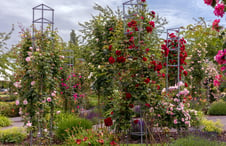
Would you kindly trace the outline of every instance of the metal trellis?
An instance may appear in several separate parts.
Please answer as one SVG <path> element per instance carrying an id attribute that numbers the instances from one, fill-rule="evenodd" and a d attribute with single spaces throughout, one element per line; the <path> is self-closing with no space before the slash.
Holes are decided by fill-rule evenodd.
<path id="1" fill-rule="evenodd" d="M 51 32 L 53 33 L 54 29 L 54 9 L 44 4 L 41 4 L 32 8 L 32 49 L 33 52 L 36 51 L 35 48 L 38 47 L 43 50 L 45 49 L 41 47 L 43 46 L 36 46 L 36 39 L 35 37 L 37 32 L 40 32 L 42 36 L 43 34 L 44 36 L 44 28 L 45 30 L 47 26 L 50 27 Z M 52 137 L 53 122 L 53 118 L 51 115 L 50 126 L 50 131 L 49 135 Z M 40 88 L 42 98 L 44 96 L 50 96 L 48 95 L 43 95 L 43 85 L 42 83 L 44 82 L 42 78 Z M 41 125 L 38 120 L 39 125 L 38 128 L 40 138 L 42 135 Z M 54 42 L 52 37 L 50 36 L 48 36 L 48 39 L 52 40 L 52 49 L 54 49 Z M 32 132 L 31 130 L 30 137 L 30 145 L 32 145 Z M 37 27 L 40 26 L 40 28 Z M 43 106 L 42 108 L 44 108 Z"/>
<path id="2" fill-rule="evenodd" d="M 173 64 L 169 64 L 169 56 L 166 57 L 166 90 L 168 93 L 169 85 L 169 72 L 170 68 L 177 68 L 177 73 L 176 71 L 177 77 L 175 79 L 175 84 L 179 83 L 180 81 L 180 37 L 179 32 L 180 34 L 180 28 L 170 28 L 172 29 L 167 29 L 167 36 L 166 40 L 167 44 L 167 48 L 169 48 L 169 55 L 172 52 L 177 52 L 177 63 L 172 65 Z M 177 43 L 177 47 L 173 47 L 173 49 L 170 45 L 169 42 L 174 41 L 176 40 L 178 44 Z M 170 33 L 171 35 L 172 33 L 176 35 L 176 37 L 170 37 Z M 178 86 L 178 94 L 180 91 L 180 86 Z M 173 86 L 172 84 L 169 86 Z"/>
<path id="3" fill-rule="evenodd" d="M 143 10 L 144 6 L 143 6 L 144 4 L 140 1 L 142 0 L 130 0 L 123 3 L 123 14 L 124 30 L 124 35 L 129 35 L 127 34 L 132 32 L 127 32 L 128 28 L 128 26 L 127 24 L 129 20 L 136 20 L 137 18 L 136 14 L 137 15 L 139 15 L 140 11 Z M 143 142 L 143 136 L 147 133 L 147 129 L 146 131 L 143 130 L 144 128 L 142 124 L 143 123 L 142 112 L 140 103 L 136 103 L 140 106 L 140 132 L 132 132 L 129 134 L 139 136 L 141 137 L 141 145 Z M 140 30 L 136 31 L 138 35 L 138 42 L 140 42 L 141 37 L 143 29 L 141 28 L 138 29 Z M 138 47 L 138 50 L 140 46 L 139 43 L 135 45 Z M 127 136 L 127 145 L 128 143 L 128 135 Z M 140 25 L 139 25 L 139 27 L 143 27 Z M 131 10 L 133 11 L 130 11 Z M 128 131 L 127 133 L 128 134 Z"/>

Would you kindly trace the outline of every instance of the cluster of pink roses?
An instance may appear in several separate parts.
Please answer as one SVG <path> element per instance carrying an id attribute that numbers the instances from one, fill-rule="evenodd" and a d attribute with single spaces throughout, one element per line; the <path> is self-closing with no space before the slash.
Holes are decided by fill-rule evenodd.
<path id="1" fill-rule="evenodd" d="M 222 17 L 223 17 L 224 13 L 225 13 L 224 9 L 225 7 L 223 2 L 219 2 L 219 0 L 215 0 L 216 2 L 215 9 L 214 10 L 214 14 L 219 17 L 219 16 Z M 204 0 L 204 3 L 208 5 L 212 5 L 213 4 L 213 0 Z"/>
<path id="2" fill-rule="evenodd" d="M 218 53 L 214 58 L 214 59 L 217 63 L 222 65 L 225 64 L 226 64 L 226 59 L 225 58 L 226 54 L 226 50 L 219 50 Z M 224 67 L 221 67 L 221 70 L 222 72 L 226 70 L 226 66 L 222 66 Z"/>

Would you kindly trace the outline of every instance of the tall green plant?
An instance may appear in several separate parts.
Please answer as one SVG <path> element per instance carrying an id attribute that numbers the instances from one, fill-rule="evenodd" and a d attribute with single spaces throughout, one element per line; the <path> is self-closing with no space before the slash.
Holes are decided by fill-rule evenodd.
<path id="1" fill-rule="evenodd" d="M 52 135 L 53 122 L 53 118 L 55 102 L 56 94 L 59 78 L 59 71 L 62 64 L 62 58 L 60 57 L 60 53 L 59 46 L 60 48 L 59 38 L 56 32 L 52 32 L 48 29 L 42 33 L 37 31 L 35 35 L 33 44 L 31 34 L 28 30 L 23 32 L 22 40 L 18 48 L 17 61 L 19 67 L 15 75 L 15 81 L 14 85 L 18 94 L 19 98 L 17 103 L 20 107 L 20 113 L 25 121 L 25 125 L 32 131 L 36 131 L 38 130 L 41 137 L 44 129 L 48 129 L 50 136 Z M 46 113 L 51 115 L 49 119 L 45 119 Z"/>

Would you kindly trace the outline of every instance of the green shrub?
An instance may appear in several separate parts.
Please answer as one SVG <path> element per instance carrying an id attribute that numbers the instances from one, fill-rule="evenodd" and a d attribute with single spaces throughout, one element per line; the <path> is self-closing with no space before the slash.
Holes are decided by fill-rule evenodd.
<path id="1" fill-rule="evenodd" d="M 0 130 L 0 142 L 3 143 L 21 143 L 26 137 L 27 136 L 25 128 L 23 128 L 13 127 L 13 128 L 2 130 Z"/>
<path id="2" fill-rule="evenodd" d="M 226 102 L 222 100 L 218 100 L 220 101 L 217 101 L 211 104 L 209 108 L 208 113 L 210 115 L 226 115 Z"/>
<path id="3" fill-rule="evenodd" d="M 189 137 L 183 138 L 178 139 L 173 142 L 170 144 L 168 145 L 171 146 L 225 146 L 226 143 L 222 142 L 214 141 L 210 141 L 206 139 L 200 137 L 196 137 L 190 136 Z"/>
<path id="4" fill-rule="evenodd" d="M 220 121 L 220 120 L 215 121 L 217 122 L 210 121 L 212 120 L 203 119 L 201 122 L 204 127 L 203 127 L 202 131 L 207 132 L 215 132 L 219 134 L 222 133 L 223 129 L 223 125 Z"/>
<path id="5" fill-rule="evenodd" d="M 11 122 L 7 117 L 3 116 L 0 115 L 0 127 L 5 127 L 11 125 Z"/>
<path id="6" fill-rule="evenodd" d="M 0 102 L 0 114 L 6 116 L 10 117 L 14 117 L 19 116 L 19 107 L 15 105 L 15 102 Z"/>
<path id="7" fill-rule="evenodd" d="M 79 118 L 72 114 L 59 114 L 62 116 L 58 116 L 56 121 L 58 121 L 57 123 L 56 136 L 61 140 L 65 140 L 70 134 L 72 132 L 74 133 L 79 132 L 79 129 L 88 129 L 92 128 L 92 122 L 82 118 Z"/>

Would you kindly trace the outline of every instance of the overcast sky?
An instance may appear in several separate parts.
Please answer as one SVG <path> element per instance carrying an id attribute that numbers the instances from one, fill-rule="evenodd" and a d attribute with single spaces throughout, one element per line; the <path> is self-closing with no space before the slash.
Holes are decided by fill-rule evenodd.
<path id="1" fill-rule="evenodd" d="M 91 15 L 95 15 L 96 13 L 93 9 L 94 4 L 96 3 L 104 6 L 108 5 L 113 9 L 122 8 L 122 3 L 128 0 L 0 0 L 0 6 L 1 4 L 0 13 L 0 32 L 9 32 L 13 23 L 15 26 L 15 30 L 8 44 L 12 45 L 17 43 L 19 39 L 19 24 L 21 24 L 25 27 L 29 27 L 32 23 L 32 8 L 42 3 L 47 5 L 54 9 L 55 9 L 55 26 L 58 30 L 60 35 L 65 41 L 69 41 L 69 36 L 71 29 L 74 29 L 77 33 L 80 28 L 78 22 L 82 23 L 91 19 Z M 195 22 L 192 18 L 204 17 L 210 24 L 215 19 L 219 19 L 218 17 L 214 16 L 213 11 L 214 9 L 204 4 L 203 0 L 145 0 L 148 2 L 148 6 L 150 10 L 154 10 L 159 15 L 167 18 L 168 22 L 166 28 L 170 28 L 182 26 L 185 26 L 189 24 L 194 24 Z M 226 26 L 226 21 L 225 16 L 221 20 L 221 25 Z"/>

